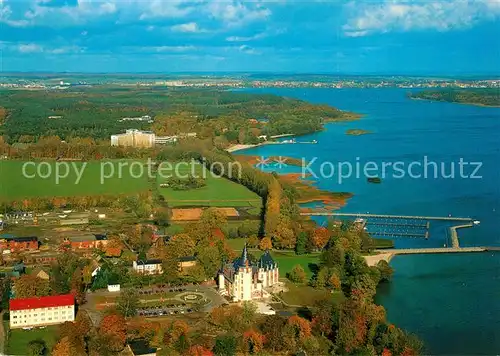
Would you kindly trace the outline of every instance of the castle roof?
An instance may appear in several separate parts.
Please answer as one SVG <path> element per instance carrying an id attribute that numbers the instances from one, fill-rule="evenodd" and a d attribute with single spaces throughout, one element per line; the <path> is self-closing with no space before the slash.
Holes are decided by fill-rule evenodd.
<path id="1" fill-rule="evenodd" d="M 259 267 L 263 268 L 268 267 L 273 267 L 275 266 L 275 262 L 272 257 L 268 249 L 262 255 L 260 258 L 258 263 Z"/>
<path id="2" fill-rule="evenodd" d="M 234 260 L 233 265 L 234 269 L 236 270 L 240 268 L 247 267 L 251 265 L 249 260 L 248 257 L 247 245 L 245 244 L 241 257 L 238 258 Z"/>

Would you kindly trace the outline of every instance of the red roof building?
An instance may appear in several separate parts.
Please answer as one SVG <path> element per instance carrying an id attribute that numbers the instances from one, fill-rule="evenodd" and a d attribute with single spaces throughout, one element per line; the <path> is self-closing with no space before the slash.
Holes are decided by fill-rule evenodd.
<path id="1" fill-rule="evenodd" d="M 74 321 L 75 316 L 74 307 L 74 296 L 70 294 L 64 295 L 16 299 L 9 300 L 10 318 L 10 328 L 25 328 L 58 324 L 68 321 Z"/>

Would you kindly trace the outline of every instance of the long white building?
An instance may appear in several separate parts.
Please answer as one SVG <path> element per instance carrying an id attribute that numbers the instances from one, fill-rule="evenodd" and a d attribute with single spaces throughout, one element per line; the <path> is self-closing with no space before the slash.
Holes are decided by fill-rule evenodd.
<path id="1" fill-rule="evenodd" d="M 69 321 L 74 321 L 75 317 L 74 296 L 70 294 L 64 295 L 16 299 L 9 300 L 10 329 L 21 328 L 27 328 L 59 324 Z"/>

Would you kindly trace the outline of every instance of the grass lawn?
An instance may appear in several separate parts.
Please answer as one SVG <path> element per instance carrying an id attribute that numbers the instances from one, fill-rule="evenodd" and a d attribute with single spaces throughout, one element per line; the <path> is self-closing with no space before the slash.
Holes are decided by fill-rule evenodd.
<path id="1" fill-rule="evenodd" d="M 58 326 L 49 326 L 44 329 L 38 329 L 40 328 L 29 330 L 15 329 L 11 330 L 9 335 L 8 342 L 6 349 L 6 353 L 10 355 L 28 355 L 28 343 L 33 340 L 40 339 L 45 341 L 49 355 L 51 349 L 55 344 L 57 340 Z"/>
<path id="2" fill-rule="evenodd" d="M 39 166 L 42 161 L 33 162 L 40 167 L 40 173 L 45 176 L 51 169 L 52 173 L 47 179 L 42 178 L 36 173 L 37 169 L 32 165 L 25 168 L 26 177 L 23 173 L 23 166 L 26 161 L 14 160 L 0 161 L 0 200 L 14 200 L 22 198 L 45 197 L 61 196 L 61 197 L 93 195 L 107 195 L 131 193 L 145 191 L 149 189 L 147 167 L 138 165 L 130 166 L 131 161 L 121 160 L 81 162 L 63 162 L 47 161 L 43 166 Z M 60 178 L 58 183 L 56 180 L 56 170 L 58 163 Z M 67 164 L 69 168 L 66 179 L 62 177 L 66 174 L 66 168 L 61 164 Z M 140 174 L 141 166 L 145 174 L 137 178 L 132 177 Z M 75 168 L 82 173 L 79 181 Z M 103 178 L 101 183 L 101 176 L 111 178 Z M 120 163 L 122 166 L 120 175 Z"/>
<path id="3" fill-rule="evenodd" d="M 308 279 L 313 275 L 311 265 L 318 264 L 319 262 L 319 253 L 315 253 L 306 255 L 297 255 L 292 251 L 272 251 L 271 255 L 278 264 L 280 272 L 280 276 L 284 278 L 296 265 L 300 264 L 303 268 L 306 273 Z"/>
<path id="4" fill-rule="evenodd" d="M 319 264 L 319 259 L 320 253 L 315 253 L 304 255 L 296 255 L 294 251 L 287 250 L 281 251 L 273 250 L 271 254 L 274 260 L 278 263 L 281 277 L 285 278 L 287 273 L 291 271 L 297 264 L 301 264 L 309 279 L 313 274 L 310 264 Z M 228 239 L 226 240 L 229 246 L 237 252 L 241 252 L 247 239 L 241 238 L 237 238 L 235 239 Z M 263 252 L 257 249 L 249 249 L 249 252 L 257 259 L 261 256 Z"/>
<path id="5" fill-rule="evenodd" d="M 159 192 L 164 196 L 170 207 L 195 206 L 234 207 L 253 207 L 260 208 L 262 204 L 262 200 L 259 196 L 242 185 L 236 183 L 224 178 L 213 177 L 209 171 L 201 164 L 197 164 L 194 168 L 195 174 L 201 177 L 206 177 L 205 186 L 200 188 L 185 190 L 175 190 L 171 188 L 162 188 L 158 186 L 168 180 L 168 178 L 163 178 L 159 173 L 157 176 L 157 181 Z M 171 165 L 179 168 L 176 173 L 174 169 L 164 172 L 163 176 L 171 174 L 174 179 L 177 172 L 179 176 L 191 175 L 192 166 L 181 166 Z"/>
<path id="6" fill-rule="evenodd" d="M 288 304 L 292 305 L 311 306 L 318 300 L 324 299 L 328 298 L 338 302 L 342 301 L 344 297 L 342 292 L 335 292 L 331 293 L 330 291 L 320 289 L 316 289 L 310 286 L 298 285 L 289 282 L 287 285 L 288 291 L 280 295 L 280 298 Z"/>

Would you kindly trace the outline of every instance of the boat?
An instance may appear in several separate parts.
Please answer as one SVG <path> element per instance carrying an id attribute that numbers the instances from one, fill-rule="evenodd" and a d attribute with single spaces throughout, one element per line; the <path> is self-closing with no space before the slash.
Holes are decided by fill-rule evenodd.
<path id="1" fill-rule="evenodd" d="M 66 215 L 58 215 L 60 219 L 61 218 L 65 218 L 68 216 Z"/>
<path id="2" fill-rule="evenodd" d="M 479 225 L 480 223 L 480 221 L 478 220 L 474 220 L 473 223 L 475 225 Z"/>

